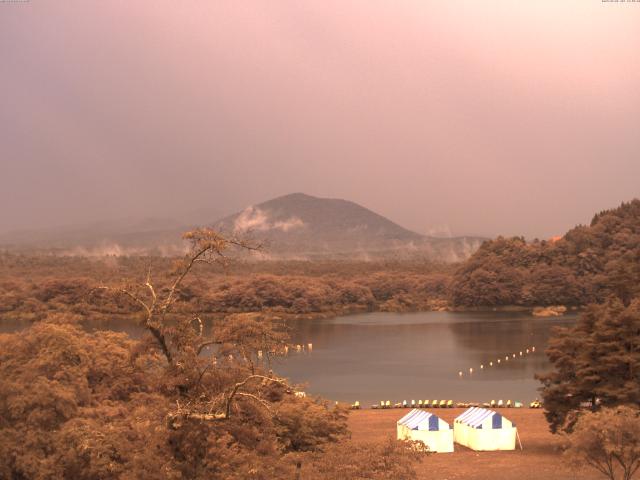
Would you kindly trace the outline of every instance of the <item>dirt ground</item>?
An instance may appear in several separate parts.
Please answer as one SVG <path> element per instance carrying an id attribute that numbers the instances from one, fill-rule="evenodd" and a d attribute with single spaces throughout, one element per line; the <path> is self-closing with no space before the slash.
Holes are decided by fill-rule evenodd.
<path id="1" fill-rule="evenodd" d="M 585 469 L 570 468 L 563 459 L 560 448 L 561 438 L 550 433 L 545 419 L 541 410 L 522 409 L 500 409 L 503 415 L 516 424 L 524 450 L 493 452 L 476 452 L 455 443 L 455 453 L 443 453 L 430 455 L 417 467 L 418 479 L 441 480 L 461 479 L 482 480 L 544 480 L 548 479 L 569 480 L 594 480 L 603 478 L 598 472 Z M 390 435 L 396 436 L 396 421 L 408 412 L 401 409 L 389 410 L 363 410 L 350 412 L 349 424 L 354 441 L 381 440 Z M 455 408 L 451 409 L 428 409 L 450 423 L 465 410 Z"/>

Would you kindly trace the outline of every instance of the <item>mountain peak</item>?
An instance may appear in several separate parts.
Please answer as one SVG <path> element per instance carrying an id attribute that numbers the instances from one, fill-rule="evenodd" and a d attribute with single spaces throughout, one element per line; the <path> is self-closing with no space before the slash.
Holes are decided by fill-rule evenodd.
<path id="1" fill-rule="evenodd" d="M 464 258 L 477 249 L 481 241 L 473 238 L 451 239 L 431 239 L 403 227 L 361 205 L 348 200 L 316 197 L 296 191 L 246 208 L 217 222 L 213 227 L 222 231 L 242 235 L 247 235 L 266 244 L 268 253 L 287 256 L 347 256 L 351 258 L 366 258 L 392 255 L 396 256 L 419 255 L 451 262 Z"/>
<path id="2" fill-rule="evenodd" d="M 270 238 L 277 244 L 289 244 L 289 239 L 277 238 L 279 232 L 286 232 L 288 237 L 295 236 L 307 239 L 306 245 L 322 242 L 323 250 L 338 246 L 345 247 L 349 244 L 353 247 L 367 243 L 376 243 L 378 239 L 406 241 L 418 240 L 423 237 L 398 225 L 386 218 L 358 204 L 340 199 L 321 198 L 297 192 L 278 197 L 249 207 L 218 222 L 216 226 L 224 230 L 242 233 L 250 231 Z"/>
<path id="3" fill-rule="evenodd" d="M 445 261 L 455 261 L 469 256 L 481 244 L 481 239 L 470 238 L 452 239 L 437 239 L 426 237 L 405 228 L 379 214 L 349 200 L 317 197 L 300 192 L 294 192 L 248 207 L 215 223 L 212 227 L 223 232 L 251 238 L 266 246 L 266 254 L 278 258 L 341 258 L 358 259 L 417 256 Z M 161 221 L 150 221 L 123 225 L 107 225 L 99 230 L 94 226 L 64 229 L 21 236 L 0 236 L 0 243 L 14 248 L 29 247 L 56 249 L 66 254 L 99 254 L 104 251 L 116 251 L 125 254 L 147 254 L 152 251 L 167 254 L 183 253 L 184 245 L 180 239 L 180 233 L 192 227 Z"/>

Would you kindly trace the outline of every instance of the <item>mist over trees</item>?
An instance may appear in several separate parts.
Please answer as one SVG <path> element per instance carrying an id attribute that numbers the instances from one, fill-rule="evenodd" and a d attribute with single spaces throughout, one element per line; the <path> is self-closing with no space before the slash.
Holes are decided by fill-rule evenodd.
<path id="1" fill-rule="evenodd" d="M 634 200 L 615 209 L 596 214 L 590 226 L 578 226 L 556 241 L 527 242 L 522 238 L 499 238 L 487 242 L 466 262 L 454 266 L 429 262 L 243 262 L 230 268 L 227 272 L 198 272 L 197 277 L 188 278 L 181 289 L 182 301 L 179 308 L 220 316 L 230 313 L 259 311 L 288 316 L 328 316 L 371 311 L 420 311 L 447 308 L 481 308 L 514 305 L 528 308 L 540 305 L 582 306 L 605 301 L 612 294 L 627 303 L 640 293 L 640 200 Z M 150 264 L 158 281 L 162 284 L 172 270 L 171 259 L 155 257 L 108 257 L 100 260 L 83 258 L 2 254 L 0 260 L 0 318 L 38 321 L 63 311 L 94 321 L 138 313 L 141 307 L 127 298 L 110 295 L 90 299 L 89 292 L 101 283 L 136 277 L 139 281 Z"/>

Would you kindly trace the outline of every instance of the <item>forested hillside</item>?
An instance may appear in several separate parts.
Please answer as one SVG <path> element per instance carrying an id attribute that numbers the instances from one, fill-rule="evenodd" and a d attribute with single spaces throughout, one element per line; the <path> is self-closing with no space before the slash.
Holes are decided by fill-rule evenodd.
<path id="1" fill-rule="evenodd" d="M 508 305 L 532 306 L 561 304 L 568 305 L 583 305 L 594 302 L 601 302 L 612 293 L 627 302 L 640 292 L 640 200 L 635 199 L 614 209 L 605 211 L 595 215 L 589 226 L 577 226 L 555 241 L 536 241 L 528 243 L 521 237 L 507 238 L 501 237 L 484 243 L 478 251 L 456 271 L 451 285 L 450 298 L 453 305 L 465 307 L 478 307 Z"/>

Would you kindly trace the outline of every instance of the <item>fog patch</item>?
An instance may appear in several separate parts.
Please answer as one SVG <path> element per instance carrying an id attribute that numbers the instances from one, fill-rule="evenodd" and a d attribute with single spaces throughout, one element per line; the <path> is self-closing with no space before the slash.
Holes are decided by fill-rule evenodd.
<path id="1" fill-rule="evenodd" d="M 123 246 L 117 243 L 111 243 L 90 247 L 78 246 L 71 248 L 53 251 L 56 255 L 65 256 L 93 258 L 112 257 L 145 256 L 149 256 L 172 257 L 185 255 L 189 250 L 189 245 L 185 242 L 173 244 L 165 244 L 153 246 Z"/>
<path id="2" fill-rule="evenodd" d="M 453 236 L 449 225 L 445 224 L 437 225 L 432 227 L 427 230 L 427 236 L 431 237 L 440 238 L 452 238 Z"/>
<path id="3" fill-rule="evenodd" d="M 283 220 L 270 221 L 268 213 L 256 207 L 250 206 L 241 212 L 239 216 L 235 219 L 233 227 L 234 232 L 239 233 L 250 231 L 258 231 L 279 230 L 284 232 L 303 227 L 305 224 L 300 218 L 293 216 Z"/>

